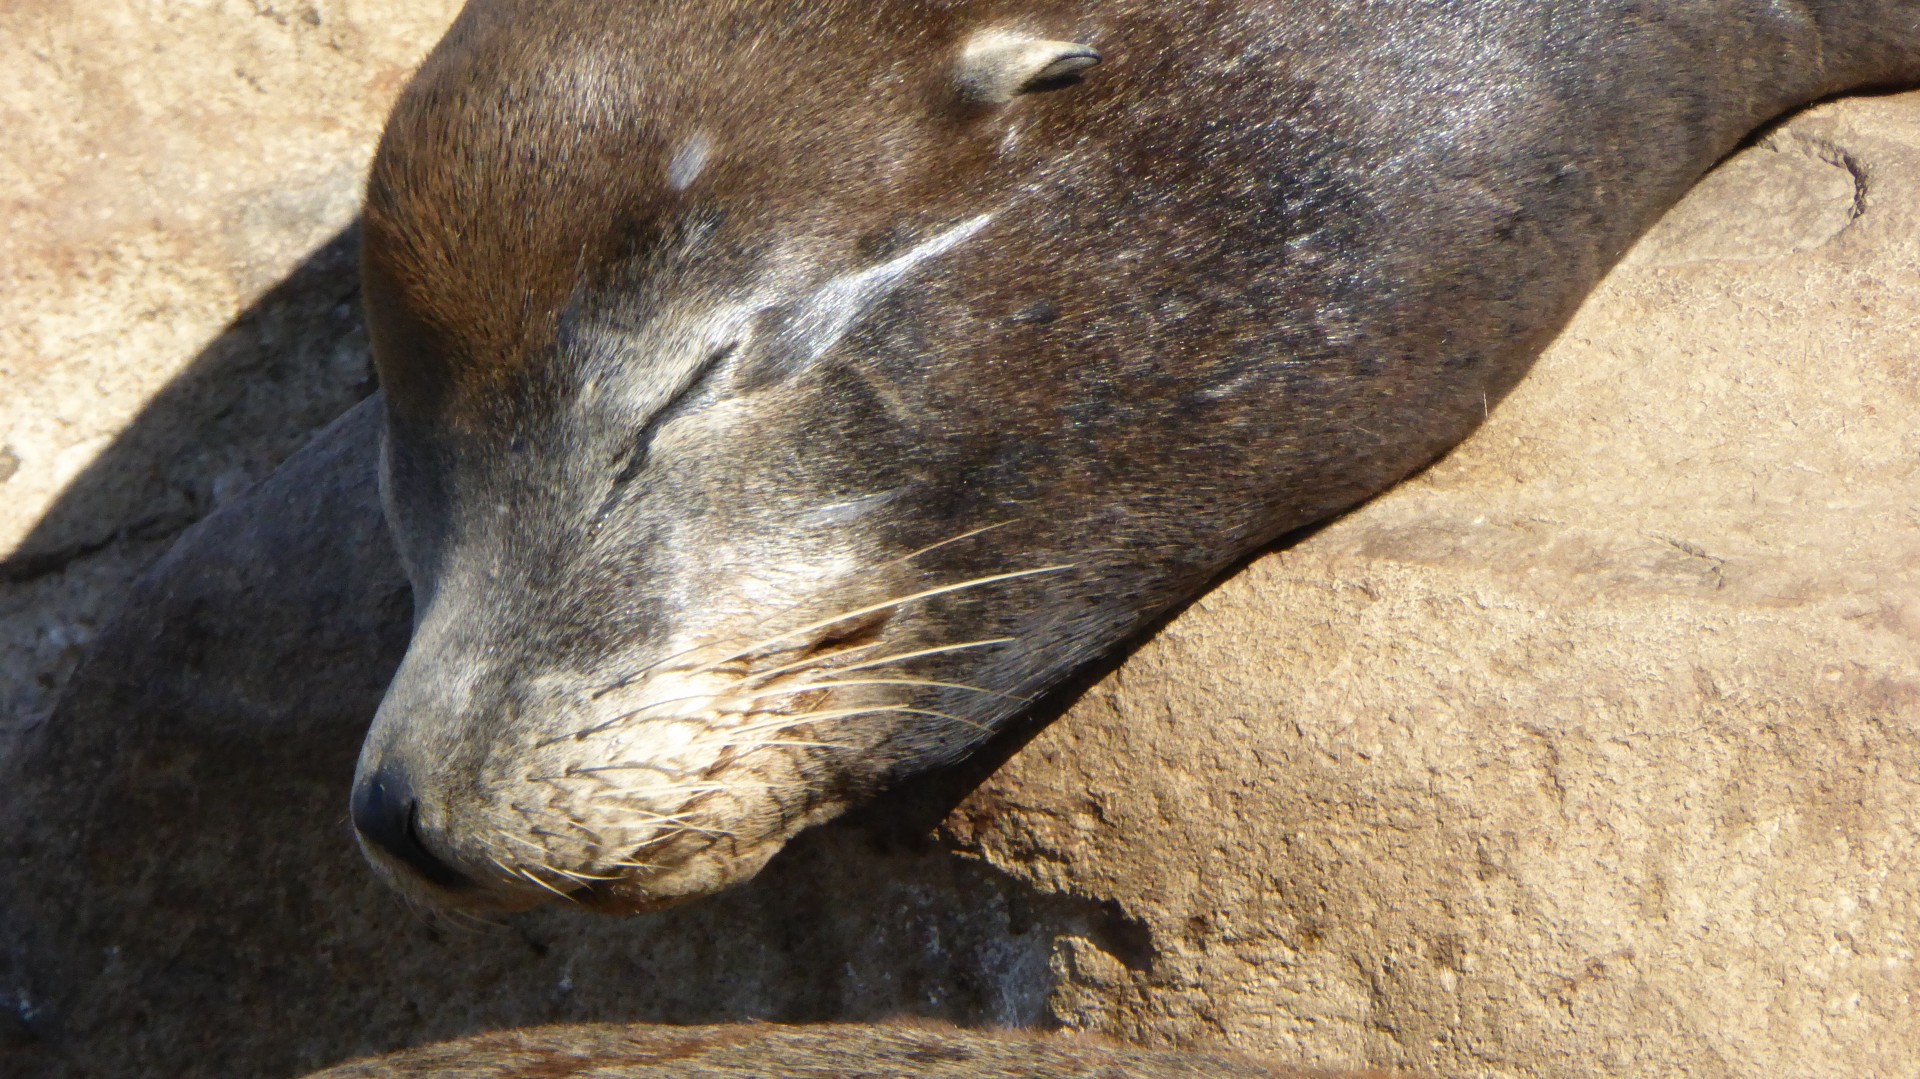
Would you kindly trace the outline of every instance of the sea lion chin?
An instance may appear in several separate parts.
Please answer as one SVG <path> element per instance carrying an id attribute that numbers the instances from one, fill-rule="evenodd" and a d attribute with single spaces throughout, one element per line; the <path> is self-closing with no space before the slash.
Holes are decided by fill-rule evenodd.
<path id="1" fill-rule="evenodd" d="M 1640 230 L 1753 127 L 1798 104 L 1851 87 L 1920 79 L 1920 34 L 1895 0 L 1830 0 L 1818 20 L 1794 20 L 1768 4 L 1519 2 L 1431 12 L 1425 4 L 851 3 L 473 0 L 395 107 L 368 181 L 364 257 L 367 312 L 388 409 L 381 470 L 387 515 L 416 593 L 414 639 L 365 743 L 351 807 L 363 848 L 389 880 L 428 903 L 505 911 L 563 896 L 601 910 L 638 911 L 710 893 L 750 876 L 797 831 L 976 748 L 1030 701 L 1276 536 L 1338 512 L 1426 464 L 1472 431 Z"/>

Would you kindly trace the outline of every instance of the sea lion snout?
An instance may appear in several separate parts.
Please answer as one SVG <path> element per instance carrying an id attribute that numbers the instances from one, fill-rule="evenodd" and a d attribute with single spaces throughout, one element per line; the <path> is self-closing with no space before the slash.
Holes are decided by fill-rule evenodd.
<path id="1" fill-rule="evenodd" d="M 904 755 L 885 746 L 900 719 L 933 729 L 958 720 L 906 693 L 942 683 L 906 674 L 902 662 L 956 651 L 907 647 L 887 638 L 898 603 L 854 603 L 857 607 L 792 625 L 757 624 L 702 635 L 708 642 L 689 648 L 632 649 L 595 664 L 514 663 L 515 677 L 472 676 L 454 692 L 433 665 L 449 650 L 426 647 L 400 671 L 371 733 L 352 800 L 352 818 L 364 850 L 395 886 L 432 905 L 509 912 L 560 896 L 605 911 L 637 911 L 716 891 L 751 875 L 798 830 L 833 813 L 871 782 L 861 775 Z M 464 701 L 462 715 L 444 710 L 448 698 Z"/>
<path id="2" fill-rule="evenodd" d="M 458 890 L 470 887 L 473 883 L 468 876 L 450 865 L 428 847 L 419 830 L 420 807 L 404 768 L 389 763 L 356 784 L 351 803 L 351 818 L 360 840 L 437 888 Z"/>

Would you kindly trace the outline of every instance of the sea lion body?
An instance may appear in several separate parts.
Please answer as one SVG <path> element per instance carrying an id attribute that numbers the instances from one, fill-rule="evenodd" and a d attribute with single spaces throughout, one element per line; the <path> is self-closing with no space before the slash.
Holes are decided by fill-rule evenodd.
<path id="1" fill-rule="evenodd" d="M 1439 455 L 1475 428 L 1634 237 L 1749 130 L 1795 105 L 1846 89 L 1920 80 L 1920 24 L 1906 0 L 1581 0 L 1141 3 L 661 2 L 474 0 L 397 105 L 371 175 L 366 218 L 366 302 L 389 415 L 383 459 L 388 514 L 416 591 L 416 635 L 366 743 L 352 806 L 364 847 L 401 886 L 434 903 L 506 909 L 554 897 L 631 911 L 707 893 L 750 875 L 794 832 L 877 790 L 966 755 L 1035 695 L 1129 636 L 1253 548 L 1368 497 Z"/>
<path id="2" fill-rule="evenodd" d="M 830 1079 L 893 1079 L 909 1075 L 922 1079 L 1026 1079 L 1037 1076 L 1071 1079 L 1303 1079 L 1311 1074 L 1228 1054 L 1134 1048 L 1090 1037 L 960 1029 L 930 1024 L 900 1024 L 793 1026 L 741 1024 L 712 1026 L 577 1025 L 496 1033 L 335 1067 L 309 1079 L 507 1079 L 535 1075 L 590 1074 L 609 1079 L 766 1079 L 771 1076 Z"/>

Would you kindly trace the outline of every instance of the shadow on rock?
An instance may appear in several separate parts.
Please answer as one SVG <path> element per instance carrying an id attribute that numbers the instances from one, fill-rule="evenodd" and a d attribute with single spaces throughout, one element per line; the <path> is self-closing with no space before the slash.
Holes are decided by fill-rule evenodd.
<path id="1" fill-rule="evenodd" d="M 348 788 L 363 732 L 406 645 L 411 598 L 380 518 L 375 472 L 381 403 L 376 396 L 353 408 L 254 490 L 202 519 L 133 587 L 123 614 L 101 634 L 50 721 L 29 734 L 0 775 L 0 1070 L 8 1076 L 290 1075 L 357 1055 L 488 1029 L 558 1021 L 860 1020 L 907 1014 L 971 1025 L 1047 1025 L 1053 939 L 1084 936 L 1129 962 L 1151 962 L 1143 930 L 1102 905 L 1045 895 L 928 840 L 933 824 L 1025 736 L 1013 735 L 981 760 L 803 837 L 754 881 L 714 900 L 621 922 L 557 909 L 490 926 L 440 922 L 403 906 L 363 865 L 345 816 Z M 160 483 L 187 414 L 218 424 L 229 410 L 266 424 L 278 360 L 234 366 L 218 344 L 194 370 L 117 444 L 49 521 L 49 535 L 112 536 L 143 525 L 81 512 L 99 493 Z M 354 294 L 350 235 L 331 245 L 264 303 L 286 309 L 241 319 L 280 325 L 297 355 L 355 344 L 353 327 L 305 338 Z M 213 381 L 231 409 L 210 409 Z M 283 430 L 299 431 L 303 416 L 282 414 Z"/>
<path id="2" fill-rule="evenodd" d="M 0 560 L 0 583 L 16 583 L 51 574 L 116 542 L 169 539 L 274 469 L 312 435 L 372 390 L 366 336 L 358 302 L 358 224 L 325 242 L 222 332 L 139 414 L 61 495 L 15 552 Z"/>
<path id="3" fill-rule="evenodd" d="M 323 427 L 372 391 L 366 336 L 358 304 L 358 228 L 349 226 L 317 249 L 208 344 L 62 493 L 16 550 L 0 559 L 0 621 L 17 632 L 20 653 L 7 658 L 22 682 L 0 688 L 0 757 L 9 734 L 44 717 L 62 680 L 73 668 L 84 644 L 117 606 L 129 581 L 180 533 L 220 504 L 240 496 Z M 0 473 L 10 461 L 0 449 Z"/>

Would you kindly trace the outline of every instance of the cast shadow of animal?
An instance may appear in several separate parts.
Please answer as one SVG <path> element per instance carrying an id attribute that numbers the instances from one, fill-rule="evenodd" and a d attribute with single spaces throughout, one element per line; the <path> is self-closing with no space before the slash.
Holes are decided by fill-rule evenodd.
<path id="1" fill-rule="evenodd" d="M 52 718 L 24 738 L 0 777 L 0 1072 L 9 1075 L 292 1075 L 353 1056 L 486 1029 L 570 1020 L 862 1020 L 907 1014 L 970 1024 L 1047 1025 L 1053 940 L 1068 933 L 1140 969 L 1154 960 L 1146 929 L 1094 901 L 1042 894 L 928 838 L 961 797 L 1074 697 L 1069 686 L 978 757 L 802 838 L 752 883 L 715 899 L 650 916 L 615 921 L 560 909 L 489 924 L 442 922 L 403 906 L 363 865 L 344 812 L 362 734 L 406 645 L 411 599 L 379 514 L 375 465 L 381 403 L 377 394 L 354 406 L 254 489 L 213 509 L 139 579 L 76 673 Z M 348 229 L 233 323 L 82 477 L 7 571 L 14 582 L 49 573 L 116 539 L 148 543 L 209 508 L 205 462 L 269 460 L 370 389 L 339 373 L 365 369 L 352 230 Z"/>
<path id="2" fill-rule="evenodd" d="M 265 476 L 317 431 L 372 391 L 365 332 L 358 308 L 358 225 L 335 234 L 217 335 L 74 480 L 12 553 L 0 560 L 0 584 L 15 585 L 53 575 L 113 545 L 171 540 L 251 481 Z"/>

